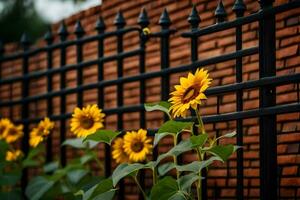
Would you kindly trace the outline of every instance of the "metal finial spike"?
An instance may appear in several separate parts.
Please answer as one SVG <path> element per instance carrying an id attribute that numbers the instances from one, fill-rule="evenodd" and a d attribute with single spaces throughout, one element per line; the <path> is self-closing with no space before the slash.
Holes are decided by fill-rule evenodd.
<path id="1" fill-rule="evenodd" d="M 99 32 L 103 32 L 106 28 L 106 26 L 104 20 L 102 16 L 100 16 L 97 21 L 95 27 L 95 29 Z"/>
<path id="2" fill-rule="evenodd" d="M 232 10 L 237 13 L 244 13 L 245 9 L 246 11 L 246 6 L 243 1 L 244 0 L 236 0 L 233 6 Z"/>
<path id="3" fill-rule="evenodd" d="M 217 7 L 215 11 L 215 16 L 217 19 L 218 24 L 220 22 L 226 21 L 225 20 L 227 16 L 227 15 L 226 11 L 222 2 L 222 0 L 220 0 Z"/>
<path id="4" fill-rule="evenodd" d="M 126 22 L 123 16 L 122 11 L 118 11 L 118 12 L 116 16 L 114 21 L 114 25 L 118 26 L 116 27 L 119 28 L 123 28 L 126 24 Z"/>
<path id="5" fill-rule="evenodd" d="M 58 35 L 60 36 L 62 40 L 66 39 L 66 38 L 68 35 L 69 34 L 66 26 L 63 20 L 60 26 L 58 31 Z"/>
<path id="6" fill-rule="evenodd" d="M 77 20 L 76 25 L 75 23 L 74 33 L 75 33 L 77 37 L 82 37 L 85 33 L 85 32 L 81 24 L 80 20 Z"/>
<path id="7" fill-rule="evenodd" d="M 25 33 L 23 33 L 20 40 L 21 43 L 24 48 L 29 46 L 30 44 L 30 40 L 27 34 Z"/>
<path id="8" fill-rule="evenodd" d="M 48 44 L 52 43 L 54 38 L 52 34 L 52 32 L 51 27 L 49 27 L 47 32 L 46 32 L 44 36 L 44 40 L 47 41 Z"/>
<path id="9" fill-rule="evenodd" d="M 170 21 L 169 15 L 166 8 L 165 8 L 163 12 L 160 17 L 159 21 L 159 25 L 160 25 L 164 28 L 168 28 L 171 24 L 171 19 Z"/>
<path id="10" fill-rule="evenodd" d="M 139 21 L 137 21 L 139 25 L 143 28 L 148 26 L 150 24 L 147 13 L 145 9 L 146 8 L 142 8 L 142 9 L 139 15 L 138 20 Z"/>
<path id="11" fill-rule="evenodd" d="M 201 21 L 200 16 L 199 18 L 198 12 L 195 5 L 193 5 L 191 12 L 188 18 L 188 22 L 191 24 L 191 28 L 194 29 L 198 28 L 198 26 Z"/>

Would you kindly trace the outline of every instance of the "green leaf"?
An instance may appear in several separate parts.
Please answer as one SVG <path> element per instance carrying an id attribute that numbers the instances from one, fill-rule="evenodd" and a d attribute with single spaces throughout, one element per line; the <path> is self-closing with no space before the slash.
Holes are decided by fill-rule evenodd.
<path id="1" fill-rule="evenodd" d="M 21 177 L 21 173 L 19 172 L 15 173 L 9 172 L 11 173 L 5 173 L 0 175 L 0 185 L 16 185 L 20 179 Z"/>
<path id="2" fill-rule="evenodd" d="M 190 137 L 190 140 L 192 144 L 192 148 L 201 147 L 205 144 L 208 138 L 208 134 L 204 133 L 206 134 L 196 135 L 194 135 Z"/>
<path id="3" fill-rule="evenodd" d="M 223 138 L 231 138 L 235 136 L 237 134 L 236 131 L 232 131 L 234 132 L 228 133 L 217 138 L 216 140 L 219 140 Z"/>
<path id="4" fill-rule="evenodd" d="M 178 144 L 171 149 L 166 153 L 160 155 L 155 162 L 155 164 L 156 166 L 159 162 L 167 157 L 172 156 L 178 156 L 183 153 L 188 151 L 192 150 L 192 145 L 189 139 L 185 140 L 183 140 Z"/>
<path id="5" fill-rule="evenodd" d="M 163 164 L 158 167 L 158 172 L 160 176 L 163 176 L 171 170 L 174 169 L 176 165 L 172 162 L 168 162 L 168 163 Z"/>
<path id="6" fill-rule="evenodd" d="M 103 142 L 108 144 L 111 145 L 111 143 L 115 137 L 117 137 L 120 133 L 121 135 L 121 132 L 117 132 L 109 130 L 97 130 L 99 131 L 95 131 L 97 132 L 93 134 L 87 136 L 83 141 L 91 140 L 92 141 L 99 142 Z"/>
<path id="7" fill-rule="evenodd" d="M 97 142 L 90 141 L 88 142 L 84 142 L 84 138 L 70 138 L 72 139 L 68 139 L 63 142 L 62 146 L 71 146 L 71 147 L 79 149 L 92 148 L 97 147 L 95 146 L 99 143 Z"/>
<path id="8" fill-rule="evenodd" d="M 186 200 L 189 198 L 186 198 L 185 193 L 184 195 L 183 191 L 178 191 L 167 200 Z"/>
<path id="9" fill-rule="evenodd" d="M 114 188 L 120 180 L 125 177 L 129 175 L 134 172 L 139 170 L 145 168 L 145 166 L 144 164 L 136 163 L 131 164 L 125 163 L 123 163 L 119 165 L 118 166 L 114 171 L 112 175 L 113 184 Z"/>
<path id="10" fill-rule="evenodd" d="M 81 164 L 85 164 L 93 159 L 95 156 L 95 155 L 91 153 L 89 154 L 85 154 L 84 156 L 80 157 L 80 162 Z"/>
<path id="11" fill-rule="evenodd" d="M 161 126 L 158 131 L 158 133 L 169 133 L 178 134 L 184 130 L 184 129 L 191 128 L 193 124 L 193 122 L 183 122 L 171 120 L 168 121 L 161 125 Z"/>
<path id="12" fill-rule="evenodd" d="M 22 166 L 25 167 L 32 167 L 39 166 L 40 164 L 39 159 L 36 158 L 42 158 L 40 157 L 36 157 L 40 154 L 45 151 L 45 146 L 40 144 L 41 145 L 39 145 L 35 148 L 30 149 L 30 150 L 27 156 L 22 162 Z"/>
<path id="13" fill-rule="evenodd" d="M 89 171 L 85 169 L 78 169 L 70 171 L 67 173 L 67 177 L 70 182 L 70 183 L 75 184 L 76 184 L 84 177 L 89 173 Z"/>
<path id="14" fill-rule="evenodd" d="M 192 185 L 195 181 L 200 180 L 198 179 L 202 177 L 200 177 L 195 173 L 191 173 L 180 177 L 179 180 L 179 185 L 180 189 L 189 193 L 190 190 Z"/>
<path id="15" fill-rule="evenodd" d="M 99 194 L 92 199 L 94 200 L 112 200 L 114 198 L 115 192 L 118 190 L 116 189 L 110 189 L 110 190 L 101 194 Z"/>
<path id="16" fill-rule="evenodd" d="M 169 199 L 178 192 L 179 188 L 178 187 L 177 181 L 171 177 L 169 177 L 167 176 L 157 182 L 152 188 L 150 196 L 150 199 L 157 200 L 165 200 Z"/>
<path id="17" fill-rule="evenodd" d="M 194 161 L 191 163 L 184 165 L 177 165 L 176 168 L 177 170 L 182 172 L 183 171 L 187 171 L 191 172 L 198 173 L 204 168 L 208 167 L 210 165 L 215 161 L 222 161 L 219 157 L 215 156 L 213 156 L 206 160 L 202 161 Z"/>
<path id="18" fill-rule="evenodd" d="M 231 144 L 222 146 L 221 145 L 215 146 L 207 150 L 207 152 L 211 153 L 211 154 L 216 156 L 218 157 L 224 162 L 233 154 L 235 149 L 233 145 Z"/>
<path id="19" fill-rule="evenodd" d="M 43 169 L 44 173 L 49 173 L 53 172 L 59 168 L 59 162 L 57 161 L 53 161 L 55 162 L 51 162 L 44 165 Z"/>
<path id="20" fill-rule="evenodd" d="M 144 104 L 145 110 L 149 112 L 154 111 L 160 111 L 165 112 L 170 118 L 169 109 L 171 105 L 170 103 L 165 101 L 160 101 L 162 102 L 154 103 L 148 103 Z"/>
<path id="21" fill-rule="evenodd" d="M 31 200 L 37 200 L 42 199 L 43 195 L 52 188 L 55 182 L 53 181 L 48 180 L 44 177 L 40 176 L 36 177 L 34 177 L 30 182 L 26 189 L 26 196 Z"/>
<path id="22" fill-rule="evenodd" d="M 167 133 L 156 133 L 154 138 L 154 142 L 153 146 L 155 147 L 159 142 L 161 139 L 169 135 L 175 136 L 173 135 L 175 134 L 171 133 L 165 132 Z"/>
<path id="23" fill-rule="evenodd" d="M 94 200 L 99 198 L 99 200 L 102 198 L 102 200 L 105 196 L 107 200 L 112 199 L 114 195 L 115 189 L 113 189 L 112 179 L 110 178 L 109 178 L 102 181 L 91 188 L 84 193 L 83 196 L 82 200 Z"/>
<path id="24" fill-rule="evenodd" d="M 23 198 L 22 199 L 22 194 L 21 190 L 18 190 L 17 189 L 7 192 L 0 192 L 0 199 L 3 200 L 22 200 Z"/>

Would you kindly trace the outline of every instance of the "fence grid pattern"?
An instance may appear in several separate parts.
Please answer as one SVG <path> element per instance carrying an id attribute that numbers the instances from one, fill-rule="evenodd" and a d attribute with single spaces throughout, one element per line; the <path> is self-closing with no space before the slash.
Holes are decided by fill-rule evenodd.
<path id="1" fill-rule="evenodd" d="M 39 122 L 40 117 L 29 118 L 29 103 L 43 99 L 47 99 L 47 114 L 51 119 L 60 121 L 60 140 L 61 144 L 66 138 L 66 120 L 71 117 L 71 113 L 66 113 L 66 95 L 77 94 L 77 104 L 80 108 L 83 104 L 83 91 L 97 89 L 98 103 L 107 115 L 117 114 L 117 129 L 123 130 L 123 117 L 124 113 L 139 111 L 141 128 L 146 128 L 146 119 L 143 105 L 146 99 L 145 82 L 149 78 L 161 77 L 161 99 L 167 101 L 170 89 L 170 75 L 180 72 L 193 71 L 202 66 L 209 65 L 232 60 L 236 60 L 236 83 L 210 88 L 207 92 L 207 96 L 217 96 L 217 114 L 203 117 L 203 122 L 212 123 L 236 120 L 237 126 L 237 145 L 243 146 L 243 119 L 259 117 L 260 123 L 260 199 L 273 200 L 278 199 L 278 184 L 276 144 L 277 146 L 276 115 L 300 111 L 300 102 L 281 105 L 276 105 L 276 86 L 300 82 L 300 74 L 276 76 L 275 57 L 275 46 L 276 42 L 275 31 L 275 15 L 293 9 L 299 9 L 300 1 L 295 1 L 275 7 L 272 6 L 274 0 L 260 0 L 261 8 L 259 12 L 246 16 L 244 14 L 246 7 L 242 0 L 236 0 L 233 9 L 236 14 L 236 19 L 232 21 L 226 21 L 226 13 L 221 0 L 215 12 L 216 24 L 199 29 L 200 18 L 194 6 L 187 20 L 190 25 L 190 31 L 180 34 L 190 40 L 190 47 L 191 63 L 170 68 L 170 39 L 175 30 L 170 28 L 171 22 L 166 9 L 162 13 L 159 23 L 161 31 L 145 35 L 142 30 L 149 25 L 149 21 L 146 10 L 143 8 L 138 18 L 139 27 L 126 27 L 126 22 L 121 11 L 117 14 L 114 23 L 116 30 L 111 32 L 105 32 L 105 21 L 100 17 L 96 25 L 97 35 L 84 37 L 85 32 L 79 20 L 76 24 L 74 33 L 76 37 L 74 40 L 67 40 L 68 32 L 64 22 L 58 30 L 60 42 L 54 43 L 54 38 L 50 30 L 44 35 L 47 46 L 35 49 L 30 49 L 30 43 L 25 33 L 22 37 L 21 41 L 23 52 L 5 55 L 3 47 L 0 43 L 0 63 L 18 59 L 22 59 L 22 76 L 0 79 L 0 86 L 18 82 L 22 83 L 22 98 L 8 101 L 0 101 L 0 107 L 11 107 L 17 105 L 22 105 L 22 119 L 17 122 L 24 123 L 24 138 L 22 142 L 22 148 L 26 155 L 29 149 L 28 138 L 28 128 L 31 123 Z M 231 28 L 235 28 L 236 40 L 236 51 L 204 60 L 198 60 L 198 41 L 199 37 Z M 160 42 L 160 49 L 161 71 L 145 72 L 146 62 L 146 53 L 147 41 L 152 38 L 158 38 Z M 242 57 L 259 54 L 259 80 L 242 81 Z M 259 46 L 243 49 L 242 44 L 242 26 L 254 22 L 259 22 Z M 129 106 L 124 106 L 123 97 L 123 84 L 139 80 L 140 104 Z M 243 90 L 259 88 L 259 97 L 260 103 L 259 108 L 243 111 Z M 236 112 L 223 114 L 219 113 L 220 95 L 230 92 L 236 92 Z M 240 200 L 244 199 L 244 184 L 243 149 L 237 152 L 237 188 L 236 198 Z M 29 58 L 42 52 L 47 52 L 47 69 L 29 73 Z M 29 81 L 40 77 L 47 77 L 47 93 L 29 96 Z M 123 76 L 124 58 L 139 56 L 139 75 Z M 117 108 L 104 109 L 104 89 L 109 86 L 117 86 Z M 98 59 L 83 61 L 83 44 L 93 41 L 98 41 Z M 96 83 L 83 84 L 83 68 L 92 65 L 98 65 L 98 79 Z M 124 35 L 135 32 L 139 34 L 139 48 L 124 52 L 123 40 Z M 104 64 L 115 60 L 117 64 L 117 78 L 112 80 L 104 80 Z M 115 36 L 117 43 L 117 55 L 104 56 L 105 47 L 104 40 Z M 66 71 L 77 70 L 77 80 L 76 87 L 66 87 Z M 67 47 L 76 45 L 76 58 L 77 64 L 66 64 Z M 109 176 L 111 172 L 111 160 L 110 147 L 105 145 L 105 175 Z M 60 51 L 60 68 L 53 68 L 53 53 L 56 49 Z M 53 115 L 53 97 L 60 97 L 60 114 Z M 47 141 L 47 161 L 52 161 L 52 140 L 50 136 Z M 52 81 L 55 74 L 60 75 L 59 90 L 53 91 Z M 66 150 L 64 146 L 60 148 L 62 166 L 66 164 Z M 207 182 L 205 178 L 202 185 L 203 189 L 203 199 L 207 199 Z M 22 186 L 25 187 L 28 180 L 27 173 L 25 169 L 22 180 Z M 121 200 L 124 196 L 124 187 L 120 187 L 119 194 Z M 157 157 L 157 149 L 154 149 L 154 157 Z M 143 174 L 140 179 L 145 179 Z M 205 170 L 202 176 L 206 176 Z"/>

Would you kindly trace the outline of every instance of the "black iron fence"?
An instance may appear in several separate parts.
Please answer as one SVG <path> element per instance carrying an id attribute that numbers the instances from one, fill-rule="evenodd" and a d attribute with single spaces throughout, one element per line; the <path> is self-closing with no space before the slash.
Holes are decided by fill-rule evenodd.
<path id="1" fill-rule="evenodd" d="M 237 145 L 243 146 L 243 119 L 258 117 L 260 122 L 260 199 L 267 200 L 273 200 L 278 199 L 278 190 L 277 157 L 276 150 L 277 142 L 276 115 L 285 113 L 300 112 L 300 102 L 281 105 L 276 105 L 276 86 L 300 82 L 300 74 L 276 76 L 275 57 L 276 50 L 275 25 L 275 16 L 280 13 L 300 8 L 300 1 L 295 1 L 275 7 L 272 6 L 274 0 L 263 0 L 259 2 L 261 8 L 258 12 L 244 17 L 246 7 L 242 0 L 236 0 L 233 9 L 236 14 L 236 19 L 226 22 L 226 13 L 221 0 L 215 12 L 216 24 L 199 29 L 200 18 L 194 6 L 188 20 L 192 29 L 181 36 L 190 40 L 190 47 L 191 63 L 170 68 L 170 37 L 176 30 L 170 29 L 171 21 L 166 10 L 164 10 L 159 21 L 161 31 L 145 35 L 141 30 L 149 25 L 149 21 L 146 11 L 142 10 L 138 19 L 139 27 L 125 27 L 125 20 L 120 11 L 117 15 L 114 22 L 117 30 L 110 32 L 105 32 L 105 24 L 101 17 L 96 25 L 97 35 L 84 37 L 84 30 L 79 20 L 76 24 L 75 30 L 76 40 L 67 40 L 68 32 L 63 22 L 58 32 L 61 42 L 53 43 L 53 36 L 50 30 L 45 36 L 47 46 L 35 49 L 30 49 L 30 44 L 26 35 L 22 36 L 21 43 L 24 51 L 19 53 L 5 55 L 1 44 L 0 53 L 0 64 L 14 60 L 22 59 L 22 75 L 9 78 L 0 78 L 0 86 L 18 82 L 22 83 L 22 98 L 6 101 L 0 101 L 0 107 L 10 107 L 21 104 L 22 118 L 19 122 L 24 123 L 24 138 L 22 142 L 22 148 L 26 155 L 29 149 L 28 140 L 28 128 L 30 124 L 39 121 L 39 117 L 29 118 L 29 103 L 43 99 L 47 100 L 47 114 L 51 119 L 60 121 L 60 143 L 66 139 L 66 120 L 71 114 L 66 112 L 66 95 L 77 94 L 77 106 L 83 106 L 83 92 L 87 90 L 98 89 L 98 103 L 107 115 L 117 114 L 117 129 L 123 130 L 123 113 L 140 111 L 140 127 L 146 128 L 145 112 L 143 106 L 146 98 L 145 81 L 150 78 L 161 77 L 161 100 L 168 100 L 170 82 L 169 78 L 171 74 L 187 71 L 192 71 L 202 66 L 214 64 L 231 60 L 235 60 L 236 83 L 210 88 L 206 94 L 210 96 L 216 96 L 232 92 L 236 93 L 236 112 L 206 116 L 202 119 L 208 123 L 212 123 L 236 120 L 237 124 Z M 233 28 L 235 29 L 236 37 L 236 51 L 204 60 L 198 60 L 198 39 L 202 36 Z M 161 71 L 145 72 L 146 48 L 148 40 L 154 37 L 160 40 Z M 242 81 L 242 57 L 259 54 L 259 80 Z M 242 48 L 242 26 L 254 22 L 259 22 L 259 46 L 248 48 Z M 132 106 L 124 106 L 123 97 L 123 84 L 139 80 L 140 103 Z M 244 169 L 243 164 L 244 156 L 242 150 L 237 152 L 237 170 L 236 199 L 244 199 Z M 259 88 L 259 108 L 243 111 L 243 90 Z M 29 73 L 29 58 L 42 52 L 47 52 L 47 69 Z M 40 77 L 47 77 L 47 93 L 29 96 L 29 81 Z M 133 56 L 139 56 L 139 75 L 123 76 L 123 69 L 124 59 Z M 104 105 L 104 89 L 109 86 L 117 86 L 117 107 L 106 109 Z M 83 44 L 97 40 L 98 46 L 98 58 L 83 62 Z M 123 40 L 125 34 L 136 32 L 140 35 L 138 48 L 130 51 L 124 51 Z M 98 81 L 94 83 L 83 84 L 83 68 L 93 65 L 98 65 Z M 117 61 L 117 78 L 112 80 L 104 80 L 103 67 L 105 62 Z M 113 37 L 117 37 L 117 55 L 104 56 L 105 47 L 104 40 Z M 67 47 L 76 45 L 77 64 L 66 64 L 66 57 Z M 77 87 L 66 87 L 66 72 L 70 70 L 77 70 Z M 111 161 L 110 148 L 105 146 L 105 173 L 108 177 L 111 172 Z M 53 68 L 53 53 L 57 49 L 60 53 L 60 68 Z M 59 96 L 60 102 L 60 114 L 53 114 L 53 104 L 52 99 Z M 59 91 L 53 91 L 52 79 L 57 73 L 60 77 Z M 52 150 L 51 137 L 47 142 L 47 162 L 52 160 Z M 66 165 L 66 147 L 61 147 L 60 152 L 62 165 Z M 203 189 L 203 199 L 207 199 L 207 184 L 205 178 L 202 185 Z M 22 182 L 24 188 L 27 182 L 27 172 L 24 171 Z M 123 199 L 124 187 L 121 187 L 119 197 Z"/>

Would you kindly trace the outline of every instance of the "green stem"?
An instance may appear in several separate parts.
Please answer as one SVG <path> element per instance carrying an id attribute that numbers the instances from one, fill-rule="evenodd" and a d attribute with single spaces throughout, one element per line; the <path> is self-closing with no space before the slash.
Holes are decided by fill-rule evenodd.
<path id="1" fill-rule="evenodd" d="M 157 170 L 155 166 L 152 170 L 153 172 L 153 184 L 154 186 L 157 182 Z"/>
<path id="2" fill-rule="evenodd" d="M 178 162 L 177 157 L 176 155 L 173 156 L 174 160 L 174 164 L 177 165 Z M 175 135 L 174 138 L 174 146 L 178 145 L 177 144 L 177 135 Z M 179 179 L 180 175 L 178 170 L 176 170 L 177 180 Z"/>
<path id="3" fill-rule="evenodd" d="M 139 189 L 142 193 L 144 200 L 148 199 L 147 198 L 147 197 L 146 193 L 145 193 L 137 179 L 137 175 L 136 177 L 135 175 L 134 180 L 136 183 Z"/>
<path id="4" fill-rule="evenodd" d="M 197 109 L 196 111 L 195 109 L 197 117 L 200 128 L 201 128 L 200 133 L 203 134 L 205 133 L 204 122 L 203 124 L 202 118 L 199 113 Z"/>
<path id="5" fill-rule="evenodd" d="M 199 125 L 198 132 L 200 127 L 200 134 L 204 134 L 206 132 L 204 126 L 202 119 L 198 111 L 198 109 L 195 110 L 196 113 Z M 199 174 L 199 178 L 197 186 L 197 199 L 200 200 L 202 199 L 202 193 L 201 180 L 202 182 L 201 177 L 201 171 L 200 169 L 198 176 Z M 200 162 L 203 160 L 203 156 L 202 156 L 200 148 L 199 147 L 195 150 L 197 151 L 198 158 Z"/>
<path id="6" fill-rule="evenodd" d="M 199 174 L 199 177 L 197 187 L 197 199 L 200 200 L 202 199 L 202 194 L 201 179 L 201 171 L 200 169 L 198 176 Z M 200 148 L 195 149 L 197 150 L 198 160 L 201 161 L 202 161 L 202 158 L 201 153 L 199 149 Z"/>

